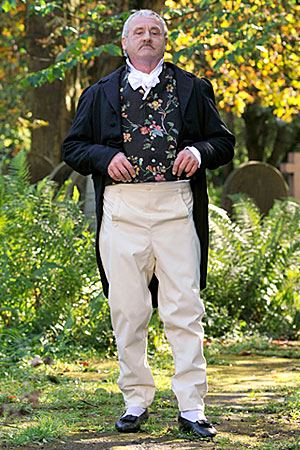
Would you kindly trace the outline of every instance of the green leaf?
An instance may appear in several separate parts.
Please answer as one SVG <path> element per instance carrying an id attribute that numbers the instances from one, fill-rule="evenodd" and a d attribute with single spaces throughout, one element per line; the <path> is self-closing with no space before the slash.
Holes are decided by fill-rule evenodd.
<path id="1" fill-rule="evenodd" d="M 103 45 L 98 47 L 90 51 L 88 51 L 83 53 L 83 58 L 84 60 L 88 60 L 94 57 L 96 57 L 100 56 L 104 49 Z"/>
<path id="2" fill-rule="evenodd" d="M 65 76 L 65 70 L 63 65 L 60 65 L 53 68 L 53 75 L 55 79 L 63 80 Z M 49 80 L 49 77 L 48 78 Z"/>
<path id="3" fill-rule="evenodd" d="M 104 51 L 105 51 L 114 56 L 122 56 L 122 52 L 119 46 L 118 46 L 114 44 L 106 44 L 104 47 Z"/>
<path id="4" fill-rule="evenodd" d="M 225 61 L 225 56 L 222 56 L 222 57 L 218 59 L 214 65 L 214 67 L 213 67 L 216 72 L 222 65 Z"/>
<path id="5" fill-rule="evenodd" d="M 2 10 L 6 13 L 10 11 L 11 9 L 15 9 L 16 7 L 16 0 L 4 0 L 1 4 L 0 6 Z"/>
<path id="6" fill-rule="evenodd" d="M 173 63 L 176 64 L 179 62 L 180 57 L 186 53 L 186 49 L 184 48 L 178 51 L 173 54 Z"/>
<path id="7" fill-rule="evenodd" d="M 178 38 L 179 34 L 179 31 L 177 30 L 175 30 L 171 32 L 169 36 L 169 39 L 173 41 L 174 41 Z"/>

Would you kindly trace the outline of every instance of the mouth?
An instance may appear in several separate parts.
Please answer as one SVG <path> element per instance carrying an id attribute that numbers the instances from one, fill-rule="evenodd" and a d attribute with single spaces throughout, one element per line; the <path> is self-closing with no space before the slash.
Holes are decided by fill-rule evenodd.
<path id="1" fill-rule="evenodd" d="M 151 47 L 149 48 L 154 49 L 154 47 L 150 44 L 144 44 L 140 46 L 139 49 L 139 50 L 145 47 Z"/>

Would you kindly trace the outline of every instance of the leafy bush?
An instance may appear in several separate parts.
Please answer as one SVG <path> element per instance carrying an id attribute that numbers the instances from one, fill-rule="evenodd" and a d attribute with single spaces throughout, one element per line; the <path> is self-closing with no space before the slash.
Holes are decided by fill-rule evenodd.
<path id="1" fill-rule="evenodd" d="M 0 313 L 0 330 L 15 329 L 28 335 L 56 336 L 56 340 L 73 340 L 94 335 L 100 345 L 106 340 L 107 334 L 111 335 L 109 317 L 106 313 L 106 320 L 102 320 L 100 310 L 105 311 L 107 301 L 103 298 L 95 259 L 94 244 L 94 236 L 90 231 L 78 204 L 79 195 L 75 188 L 72 199 L 66 195 L 67 184 L 58 191 L 54 183 L 45 178 L 36 185 L 30 185 L 24 152 L 20 152 L 12 161 L 8 167 L 2 167 L 0 178 L 0 261 L 1 272 L 0 293 L 1 298 Z"/>
<path id="2" fill-rule="evenodd" d="M 254 324 L 257 329 L 275 336 L 295 337 L 300 327 L 300 231 L 299 227 L 300 219 L 300 206 L 294 199 L 288 199 L 281 201 L 276 201 L 268 216 L 262 218 L 258 209 L 251 200 L 242 195 L 233 196 L 234 204 L 234 219 L 231 221 L 223 209 L 210 205 L 211 245 L 209 263 L 208 286 L 203 295 L 207 308 L 207 331 L 216 335 L 222 335 L 240 321 L 243 325 L 248 324 Z"/>

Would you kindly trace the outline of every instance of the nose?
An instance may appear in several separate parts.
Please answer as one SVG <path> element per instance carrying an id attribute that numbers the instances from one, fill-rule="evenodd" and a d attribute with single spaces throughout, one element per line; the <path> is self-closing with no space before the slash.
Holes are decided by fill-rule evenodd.
<path id="1" fill-rule="evenodd" d="M 151 35 L 150 30 L 147 30 L 146 28 L 144 35 L 144 39 L 145 41 L 149 41 L 151 39 Z"/>

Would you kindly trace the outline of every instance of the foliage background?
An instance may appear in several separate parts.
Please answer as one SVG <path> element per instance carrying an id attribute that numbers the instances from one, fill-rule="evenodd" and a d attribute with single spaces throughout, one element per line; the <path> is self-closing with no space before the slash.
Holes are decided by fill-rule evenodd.
<path id="1" fill-rule="evenodd" d="M 74 191 L 72 199 L 67 194 L 68 184 L 58 186 L 47 178 L 61 160 L 61 143 L 69 128 L 82 89 L 123 64 L 120 47 L 120 35 L 123 23 L 132 10 L 150 7 L 162 13 L 170 29 L 166 58 L 199 76 L 206 76 L 212 80 L 219 109 L 229 127 L 238 136 L 235 162 L 209 175 L 209 185 L 211 196 L 211 246 L 208 287 L 203 294 L 207 310 L 206 331 L 209 337 L 220 337 L 229 332 L 238 334 L 256 329 L 273 337 L 297 338 L 299 334 L 299 205 L 292 199 L 275 204 L 267 217 L 262 218 L 254 205 L 242 197 L 235 198 L 235 218 L 231 221 L 218 206 L 223 182 L 234 166 L 251 159 L 269 162 L 278 168 L 289 152 L 300 150 L 300 127 L 299 116 L 300 94 L 299 18 L 300 6 L 296 0 L 212 0 L 101 1 L 85 1 L 5 0 L 1 2 L 0 27 L 0 138 L 1 173 L 0 178 L 0 239 L 1 243 L 0 328 L 3 349 L 10 354 L 26 351 L 26 345 L 36 345 L 43 353 L 75 342 L 113 352 L 114 346 L 107 303 L 102 294 L 95 262 L 93 236 L 83 216 L 78 191 Z M 151 322 L 151 346 L 159 346 L 162 327 L 155 312 Z"/>
<path id="2" fill-rule="evenodd" d="M 3 0 L 0 19 L 1 37 L 0 55 L 3 62 L 0 69 L 1 121 L 2 152 L 16 152 L 25 144 L 24 136 L 32 138 L 25 143 L 30 151 L 29 160 L 32 181 L 36 181 L 49 173 L 61 160 L 61 142 L 69 128 L 81 90 L 124 63 L 121 56 L 120 36 L 123 23 L 132 10 L 150 7 L 162 13 L 169 27 L 169 42 L 165 58 L 198 75 L 210 78 L 214 85 L 218 106 L 228 124 L 237 136 L 236 164 L 252 159 L 268 162 L 277 167 L 285 160 L 289 151 L 299 151 L 300 133 L 299 111 L 300 99 L 300 51 L 300 6 L 296 0 L 292 0 L 288 3 L 284 0 L 157 0 L 104 1 L 98 2 L 89 0 L 83 4 L 76 0 L 58 1 L 32 0 Z M 220 185 L 233 167 L 229 166 L 214 177 L 214 184 Z"/>

